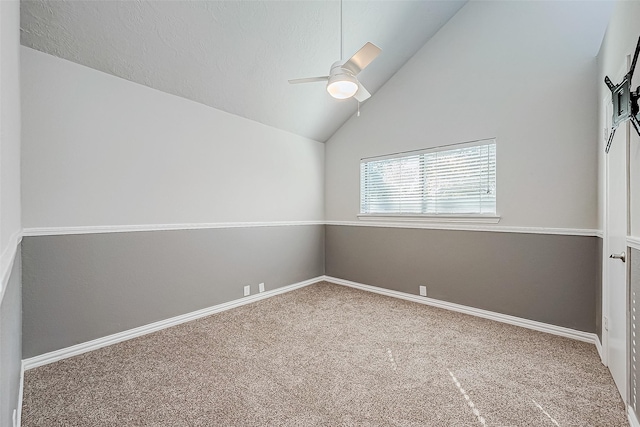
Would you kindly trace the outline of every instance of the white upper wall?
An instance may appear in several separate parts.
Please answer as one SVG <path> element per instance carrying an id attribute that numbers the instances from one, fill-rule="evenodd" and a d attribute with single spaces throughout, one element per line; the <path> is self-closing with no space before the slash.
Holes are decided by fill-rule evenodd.
<path id="1" fill-rule="evenodd" d="M 605 155 L 604 151 L 606 143 L 603 138 L 603 130 L 605 126 L 604 111 L 605 100 L 611 101 L 611 93 L 604 83 L 604 77 L 608 75 L 615 84 L 619 83 L 622 75 L 626 73 L 626 57 L 633 54 L 640 35 L 640 1 L 618 1 L 615 5 L 598 58 L 598 75 L 597 79 L 599 102 L 599 127 L 598 137 L 600 141 L 598 152 L 600 177 L 599 182 L 599 224 L 602 229 L 604 220 L 605 168 Z M 631 127 L 630 138 L 630 189 L 631 235 L 640 237 L 640 138 L 635 130 Z M 640 83 L 640 62 L 636 68 L 635 75 L 631 85 L 634 90 Z M 626 125 L 622 125 L 617 132 L 623 131 Z"/>
<path id="2" fill-rule="evenodd" d="M 472 2 L 464 7 L 373 97 L 363 106 L 361 117 L 352 117 L 326 144 L 326 220 L 355 221 L 359 210 L 359 162 L 361 158 L 493 137 L 497 137 L 497 204 L 502 226 L 594 229 L 597 225 L 597 140 L 596 49 L 587 48 L 582 42 L 585 37 L 595 37 L 590 32 L 597 23 L 603 22 L 602 32 L 611 6 L 605 3 L 555 2 Z"/>
<path id="3" fill-rule="evenodd" d="M 10 262 L 15 252 L 17 239 L 21 230 L 20 191 L 20 133 L 21 129 L 20 116 L 20 67 L 19 16 L 20 4 L 18 0 L 12 1 L 0 1 L 0 255 L 0 275 L 4 280 L 9 267 Z"/>
<path id="4" fill-rule="evenodd" d="M 323 202 L 324 144 L 280 130 L 30 49 L 22 46 L 22 115 L 23 125 L 22 176 L 23 224 L 25 228 L 46 227 L 243 222 L 323 220 Z"/>

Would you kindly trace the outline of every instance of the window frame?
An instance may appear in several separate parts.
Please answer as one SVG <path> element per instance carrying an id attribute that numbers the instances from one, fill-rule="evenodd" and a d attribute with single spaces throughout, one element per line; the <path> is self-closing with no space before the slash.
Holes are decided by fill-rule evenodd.
<path id="1" fill-rule="evenodd" d="M 496 224 L 500 221 L 501 217 L 498 212 L 497 175 L 497 142 L 495 137 L 472 141 L 445 145 L 423 149 L 400 152 L 377 156 L 365 157 L 361 158 L 359 164 L 360 169 L 359 188 L 359 204 L 357 216 L 359 220 L 390 220 L 402 222 L 427 222 L 460 223 Z M 495 213 L 481 214 L 483 213 L 466 213 L 462 214 L 452 213 L 365 213 L 361 212 L 362 207 L 363 187 L 362 165 L 367 162 L 391 159 L 396 159 L 430 153 L 453 150 L 464 148 L 491 144 L 495 144 L 496 150 L 496 169 L 495 173 L 496 179 L 496 206 Z"/>

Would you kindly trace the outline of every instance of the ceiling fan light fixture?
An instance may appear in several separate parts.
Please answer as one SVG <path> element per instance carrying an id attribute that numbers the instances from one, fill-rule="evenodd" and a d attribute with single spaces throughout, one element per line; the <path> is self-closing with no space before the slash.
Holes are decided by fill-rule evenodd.
<path id="1" fill-rule="evenodd" d="M 332 76 L 329 80 L 327 86 L 327 90 L 329 94 L 333 97 L 337 99 L 346 99 L 350 98 L 354 96 L 358 90 L 359 86 L 356 78 L 347 74 L 339 74 L 341 75 Z"/>

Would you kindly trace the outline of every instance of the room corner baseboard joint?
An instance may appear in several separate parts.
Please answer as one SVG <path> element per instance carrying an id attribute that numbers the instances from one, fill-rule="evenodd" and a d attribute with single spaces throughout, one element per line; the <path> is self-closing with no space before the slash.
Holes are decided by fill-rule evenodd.
<path id="1" fill-rule="evenodd" d="M 485 310 L 420 296 L 359 283 L 324 275 L 301 282 L 217 305 L 189 313 L 135 328 L 72 346 L 22 360 L 24 371 L 41 366 L 144 335 L 200 318 L 284 293 L 322 281 L 380 294 L 445 309 L 500 322 L 577 340 L 593 344 L 598 348 L 598 339 L 596 334 L 576 330 Z"/>
<path id="2" fill-rule="evenodd" d="M 322 281 L 427 305 L 530 329 L 594 344 L 602 360 L 602 347 L 596 334 L 589 333 L 512 316 L 448 302 L 345 280 L 330 276 L 324 275 L 269 291 L 220 304 L 196 311 L 100 338 L 90 341 L 40 355 L 22 360 L 21 366 L 18 402 L 18 427 L 21 422 L 22 403 L 25 371 L 31 369 L 111 345 L 207 316 L 311 285 Z M 640 427 L 634 414 L 629 407 L 628 416 L 632 427 Z"/>

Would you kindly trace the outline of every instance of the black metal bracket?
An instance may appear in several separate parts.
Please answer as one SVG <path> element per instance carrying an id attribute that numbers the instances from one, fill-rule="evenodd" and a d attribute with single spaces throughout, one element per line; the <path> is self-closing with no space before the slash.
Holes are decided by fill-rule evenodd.
<path id="1" fill-rule="evenodd" d="M 639 37 L 631 66 L 629 71 L 618 85 L 614 85 L 608 77 L 605 77 L 605 83 L 612 93 L 612 102 L 613 106 L 612 123 L 608 141 L 605 150 L 607 154 L 609 152 L 617 127 L 629 119 L 640 136 L 640 110 L 639 106 L 640 90 L 640 85 L 635 92 L 631 89 L 631 83 L 632 79 L 640 52 L 640 39 Z"/>

